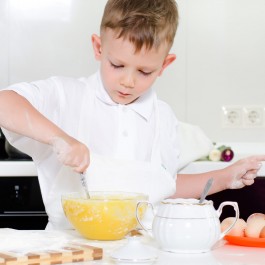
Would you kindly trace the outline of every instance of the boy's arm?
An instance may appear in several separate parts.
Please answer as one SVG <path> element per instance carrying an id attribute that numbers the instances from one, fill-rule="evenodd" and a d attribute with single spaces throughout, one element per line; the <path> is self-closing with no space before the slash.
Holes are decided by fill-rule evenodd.
<path id="1" fill-rule="evenodd" d="M 29 101 L 15 92 L 13 91 L 5 90 L 0 92 L 0 127 L 2 127 L 13 132 L 23 135 L 38 141 L 52 146 L 57 154 L 60 161 L 64 164 L 73 167 L 75 171 L 84 172 L 89 164 L 89 151 L 86 146 L 67 134 L 57 126 L 45 117 L 31 105 Z"/>
<path id="2" fill-rule="evenodd" d="M 211 194 L 216 193 L 228 189 L 238 189 L 243 187 L 247 185 L 252 185 L 259 169 L 260 169 L 262 161 L 265 161 L 265 155 L 259 155 L 242 159 L 227 167 L 223 169 L 208 172 L 199 174 L 178 174 L 176 184 L 176 193 L 171 197 L 176 198 L 199 198 L 208 179 L 213 178 L 214 180 L 213 185 L 208 193 Z"/>

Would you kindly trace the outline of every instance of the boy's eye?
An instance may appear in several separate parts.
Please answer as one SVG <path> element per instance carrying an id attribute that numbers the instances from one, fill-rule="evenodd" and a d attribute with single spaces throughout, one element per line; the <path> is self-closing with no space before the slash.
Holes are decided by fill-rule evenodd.
<path id="1" fill-rule="evenodd" d="M 112 63 L 110 63 L 113 68 L 117 69 L 118 68 L 122 68 L 124 66 L 120 65 L 116 65 Z"/>
<path id="2" fill-rule="evenodd" d="M 141 70 L 138 71 L 145 76 L 151 75 L 152 72 L 145 72 Z"/>

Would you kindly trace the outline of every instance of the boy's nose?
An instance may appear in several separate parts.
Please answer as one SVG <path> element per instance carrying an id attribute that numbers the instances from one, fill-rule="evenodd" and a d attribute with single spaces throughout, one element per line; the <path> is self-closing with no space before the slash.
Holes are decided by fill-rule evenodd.
<path id="1" fill-rule="evenodd" d="M 127 88 L 133 88 L 135 84 L 134 78 L 132 74 L 128 74 L 124 75 L 121 79 L 121 85 Z"/>

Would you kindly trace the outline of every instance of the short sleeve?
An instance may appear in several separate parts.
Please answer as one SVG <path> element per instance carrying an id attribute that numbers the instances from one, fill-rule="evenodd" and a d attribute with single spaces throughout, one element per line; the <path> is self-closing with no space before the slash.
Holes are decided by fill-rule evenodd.
<path id="1" fill-rule="evenodd" d="M 45 80 L 41 80 L 29 83 L 19 83 L 12 85 L 4 90 L 12 90 L 25 98 L 42 114 L 48 119 L 64 130 L 67 134 L 73 135 L 77 129 L 76 108 L 76 101 L 78 98 L 82 98 L 82 94 L 84 83 L 72 78 L 62 77 L 52 77 Z M 40 143 L 29 138 L 3 129 L 3 131 L 6 137 L 11 144 L 23 152 L 38 160 L 48 153 L 52 152 L 51 148 L 47 145 Z M 35 126 L 33 123 L 32 127 L 33 131 Z M 68 123 L 67 120 L 73 121 Z"/>

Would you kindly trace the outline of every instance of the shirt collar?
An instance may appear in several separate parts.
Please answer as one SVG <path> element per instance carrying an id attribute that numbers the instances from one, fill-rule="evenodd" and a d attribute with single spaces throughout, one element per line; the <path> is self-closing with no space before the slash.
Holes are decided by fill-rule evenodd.
<path id="1" fill-rule="evenodd" d="M 140 115 L 145 119 L 146 119 L 148 122 L 151 117 L 154 107 L 155 93 L 153 89 L 152 88 L 147 91 L 135 101 L 134 102 L 127 105 L 126 106 L 134 111 Z M 108 105 L 114 106 L 118 106 L 119 104 L 114 102 L 110 97 L 103 85 L 100 73 L 98 70 L 98 74 L 99 86 L 97 90 L 96 88 L 96 95 L 99 100 Z"/>

